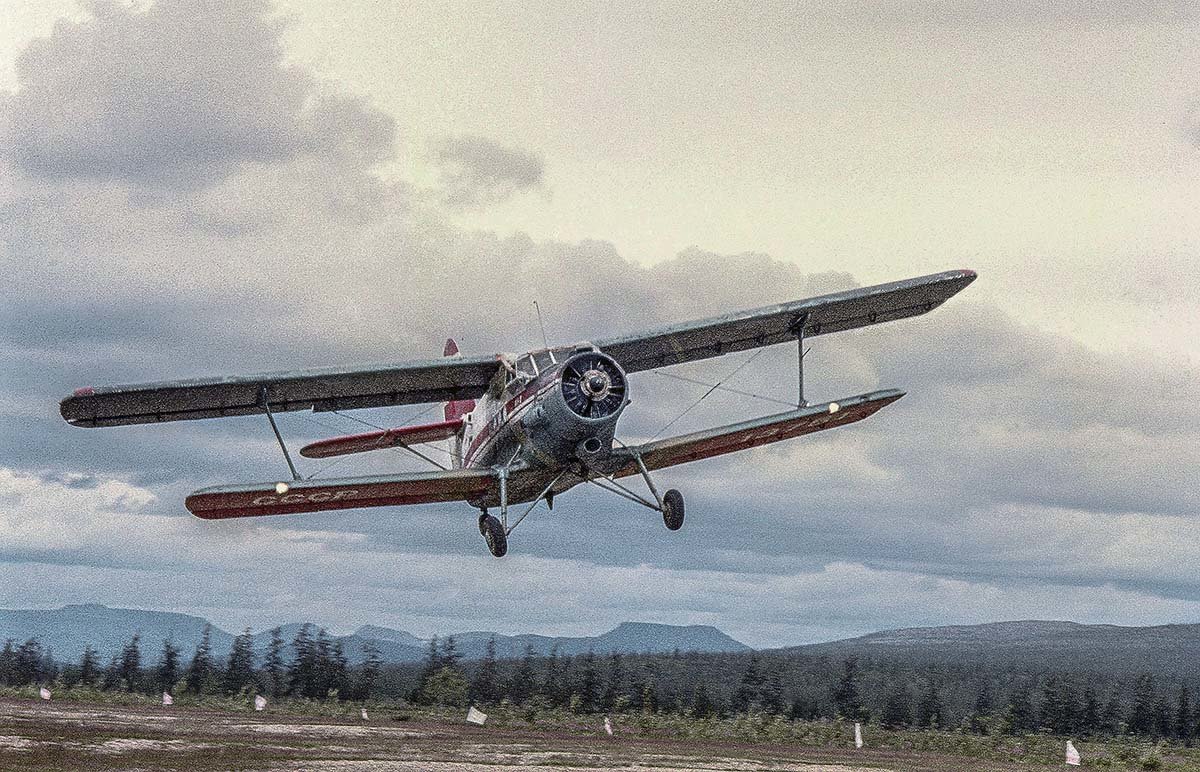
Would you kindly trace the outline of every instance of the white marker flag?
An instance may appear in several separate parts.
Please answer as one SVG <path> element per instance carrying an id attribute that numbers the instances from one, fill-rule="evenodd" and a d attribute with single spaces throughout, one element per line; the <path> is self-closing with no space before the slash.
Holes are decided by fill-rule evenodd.
<path id="1" fill-rule="evenodd" d="M 173 697 L 169 693 L 164 691 L 162 695 L 162 705 L 167 706 L 173 705 Z"/>
<path id="2" fill-rule="evenodd" d="M 604 729 L 609 736 L 613 735 L 613 731 L 609 716 L 605 716 L 604 721 Z"/>
<path id="3" fill-rule="evenodd" d="M 854 743 L 856 748 L 863 748 L 863 741 L 861 731 L 861 724 L 858 722 L 856 722 L 854 728 Z"/>
<path id="4" fill-rule="evenodd" d="M 46 687 L 41 687 L 39 692 L 41 699 L 46 700 L 51 700 L 51 693 Z"/>
<path id="5" fill-rule="evenodd" d="M 1068 740 L 1066 745 L 1065 764 L 1068 765 L 1079 766 L 1081 762 L 1080 754 L 1074 746 L 1072 742 Z"/>
<path id="6" fill-rule="evenodd" d="M 361 708 L 361 716 L 362 720 L 367 721 L 369 720 L 368 714 L 365 708 Z"/>
<path id="7" fill-rule="evenodd" d="M 486 722 L 487 715 L 479 711 L 472 706 L 469 708 L 466 720 L 471 723 L 482 725 Z"/>
<path id="8" fill-rule="evenodd" d="M 267 699 L 260 695 L 256 695 L 254 699 L 254 706 L 256 711 L 263 711 L 267 704 Z"/>

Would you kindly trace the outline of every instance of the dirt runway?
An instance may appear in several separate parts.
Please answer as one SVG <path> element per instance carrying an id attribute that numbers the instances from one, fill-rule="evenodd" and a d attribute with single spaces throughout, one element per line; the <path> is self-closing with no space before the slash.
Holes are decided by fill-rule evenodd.
<path id="1" fill-rule="evenodd" d="M 943 757 L 848 748 L 844 750 L 714 742 L 628 735 L 605 736 L 444 723 L 395 721 L 392 716 L 374 716 L 371 722 L 315 718 L 271 713 L 226 713 L 186 707 L 137 707 L 0 699 L 0 770 L 316 770 L 326 772 L 491 772 L 498 770 L 541 770 L 558 772 L 614 770 L 769 772 L 859 772 L 893 770 L 906 772 L 962 770 L 1013 770 L 1023 768 Z"/>

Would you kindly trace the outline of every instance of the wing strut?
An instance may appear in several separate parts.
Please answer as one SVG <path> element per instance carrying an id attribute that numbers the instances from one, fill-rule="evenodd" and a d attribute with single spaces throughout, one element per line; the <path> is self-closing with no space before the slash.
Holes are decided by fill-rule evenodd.
<path id="1" fill-rule="evenodd" d="M 798 349 L 798 398 L 797 407 L 804 407 L 808 406 L 804 393 L 804 379 L 803 360 L 806 353 L 804 349 L 804 329 L 808 319 L 808 314 L 805 313 L 800 315 L 793 324 L 791 328 L 797 339 Z"/>
<path id="2" fill-rule="evenodd" d="M 302 479 L 295 466 L 290 456 L 289 452 L 278 428 L 271 409 L 267 393 L 267 386 L 260 387 L 259 398 L 260 405 L 264 408 L 271 427 L 276 437 L 288 466 L 290 470 L 294 481 L 299 481 Z"/>

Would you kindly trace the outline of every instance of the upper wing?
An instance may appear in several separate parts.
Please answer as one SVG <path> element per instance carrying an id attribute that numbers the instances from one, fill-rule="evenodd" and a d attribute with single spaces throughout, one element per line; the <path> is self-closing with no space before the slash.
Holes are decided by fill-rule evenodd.
<path id="1" fill-rule="evenodd" d="M 883 390 L 828 403 L 803 407 L 787 412 L 617 450 L 613 454 L 617 465 L 614 475 L 620 477 L 636 474 L 639 470 L 633 455 L 640 454 L 648 471 L 756 447 L 860 421 L 903 396 L 904 392 L 896 390 Z"/>
<path id="2" fill-rule="evenodd" d="M 805 336 L 821 335 L 922 314 L 933 309 L 964 288 L 976 278 L 975 271 L 957 270 L 900 281 L 668 326 L 632 335 L 595 342 L 599 348 L 615 358 L 629 372 L 661 367 L 794 340 L 801 325 Z"/>
<path id="3" fill-rule="evenodd" d="M 211 487 L 194 492 L 186 500 L 186 508 L 195 515 L 205 519 L 220 519 L 365 507 L 405 505 L 478 499 L 485 496 L 497 482 L 492 470 L 454 469 L 381 476 Z"/>
<path id="4" fill-rule="evenodd" d="M 254 414 L 264 412 L 262 397 L 264 393 L 272 411 L 316 410 L 320 411 L 373 407 L 475 398 L 483 394 L 499 367 L 495 355 L 464 358 L 448 358 L 360 368 L 336 368 L 260 374 L 248 376 L 189 380 L 126 386 L 82 388 L 61 401 L 60 412 L 71 425 L 89 427 L 110 426 Z"/>

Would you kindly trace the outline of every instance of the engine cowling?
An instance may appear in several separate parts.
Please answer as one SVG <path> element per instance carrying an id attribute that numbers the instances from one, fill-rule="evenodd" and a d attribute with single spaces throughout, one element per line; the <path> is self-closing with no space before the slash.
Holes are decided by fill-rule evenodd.
<path id="1" fill-rule="evenodd" d="M 554 459 L 554 463 L 567 463 L 576 459 L 589 463 L 606 457 L 611 451 L 617 420 L 628 401 L 626 376 L 619 364 L 609 356 L 597 351 L 586 351 L 573 355 L 560 366 L 557 383 L 523 419 L 529 440 L 540 451 L 532 457 L 541 460 Z"/>
<path id="2" fill-rule="evenodd" d="M 604 419 L 620 411 L 626 401 L 626 383 L 624 371 L 612 358 L 598 352 L 587 352 L 573 357 L 564 364 L 561 377 L 560 388 L 566 404 L 576 415 L 589 420 Z"/>

